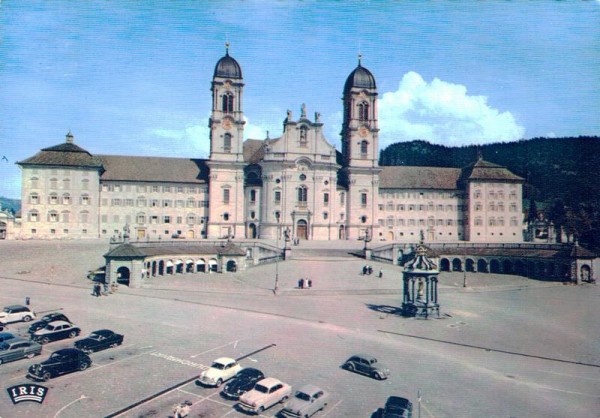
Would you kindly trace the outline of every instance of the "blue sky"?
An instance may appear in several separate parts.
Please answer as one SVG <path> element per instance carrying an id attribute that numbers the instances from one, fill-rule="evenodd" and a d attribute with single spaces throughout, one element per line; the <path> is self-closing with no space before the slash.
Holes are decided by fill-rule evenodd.
<path id="1" fill-rule="evenodd" d="M 359 50 L 363 65 L 373 73 L 378 84 L 381 148 L 395 142 L 422 139 L 441 144 L 460 145 L 506 141 L 543 136 L 600 135 L 600 1 L 299 1 L 94 1 L 35 1 L 5 0 L 0 3 L 0 155 L 9 159 L 0 161 L 0 196 L 20 198 L 20 171 L 14 163 L 34 155 L 41 148 L 59 144 L 71 129 L 77 144 L 93 153 L 204 158 L 208 156 L 208 121 L 211 100 L 210 83 L 216 62 L 224 55 L 226 39 L 231 43 L 230 53 L 242 66 L 245 84 L 244 109 L 247 120 L 246 138 L 278 137 L 288 108 L 298 117 L 302 103 L 306 103 L 309 115 L 320 111 L 328 140 L 340 149 L 341 97 L 346 76 L 356 67 Z"/>

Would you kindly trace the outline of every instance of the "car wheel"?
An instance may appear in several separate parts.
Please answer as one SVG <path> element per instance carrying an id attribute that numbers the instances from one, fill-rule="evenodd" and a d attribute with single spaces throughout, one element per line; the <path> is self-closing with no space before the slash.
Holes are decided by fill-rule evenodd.
<path id="1" fill-rule="evenodd" d="M 42 379 L 43 381 L 47 381 L 52 377 L 50 373 L 48 372 L 47 372 L 42 375 Z"/>
<path id="2" fill-rule="evenodd" d="M 352 363 L 348 363 L 346 366 L 347 370 L 351 371 L 355 371 L 355 367 Z"/>
<path id="3" fill-rule="evenodd" d="M 112 344 L 111 343 L 109 347 L 111 348 L 114 348 L 118 346 L 118 345 L 117 343 L 113 343 Z"/>
<path id="4" fill-rule="evenodd" d="M 25 357 L 29 359 L 33 358 L 35 355 L 35 353 L 28 353 Z"/>
<path id="5" fill-rule="evenodd" d="M 46 344 L 50 342 L 50 339 L 47 337 L 45 337 L 41 339 L 40 342 L 42 344 Z"/>
<path id="6" fill-rule="evenodd" d="M 83 371 L 89 367 L 89 364 L 86 362 L 84 362 L 80 364 L 79 369 L 81 371 Z"/>
<path id="7" fill-rule="evenodd" d="M 222 379 L 219 378 L 216 383 L 215 387 L 218 388 L 222 385 L 223 382 Z"/>
<path id="8" fill-rule="evenodd" d="M 28 322 L 31 321 L 32 317 L 31 319 L 31 316 L 27 316 L 29 315 L 25 316 L 24 315 L 23 320 L 24 322 Z"/>
<path id="9" fill-rule="evenodd" d="M 4 362 L 2 361 L 4 360 L 0 359 L 0 365 Z"/>
<path id="10" fill-rule="evenodd" d="M 287 401 L 288 400 L 288 396 L 284 396 L 280 401 L 280 403 L 283 403 Z"/>
<path id="11" fill-rule="evenodd" d="M 264 408 L 265 407 L 261 406 L 257 409 L 257 414 L 260 414 L 258 415 L 262 414 L 263 411 L 264 413 Z"/>
<path id="12" fill-rule="evenodd" d="M 372 377 L 377 380 L 383 380 L 383 375 L 382 375 L 378 372 L 373 372 Z"/>
<path id="13" fill-rule="evenodd" d="M 74 338 L 76 335 L 77 337 L 77 335 L 76 331 L 71 331 L 69 334 L 69 338 Z"/>

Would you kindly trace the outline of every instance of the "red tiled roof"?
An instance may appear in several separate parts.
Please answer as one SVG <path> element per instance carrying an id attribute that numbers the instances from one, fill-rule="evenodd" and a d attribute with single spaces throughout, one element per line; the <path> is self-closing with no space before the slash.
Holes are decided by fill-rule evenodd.
<path id="1" fill-rule="evenodd" d="M 407 189 L 421 189 L 454 190 L 458 189 L 457 182 L 461 174 L 461 170 L 457 168 L 433 167 L 396 166 L 386 166 L 381 167 L 380 182 L 380 189 L 390 188 Z"/>
<path id="2" fill-rule="evenodd" d="M 205 163 L 205 160 L 199 159 L 156 157 L 128 156 L 106 155 L 98 155 L 104 166 L 105 170 L 100 179 L 104 181 L 136 181 L 159 182 L 188 183 L 205 184 L 208 180 L 208 168 Z"/>

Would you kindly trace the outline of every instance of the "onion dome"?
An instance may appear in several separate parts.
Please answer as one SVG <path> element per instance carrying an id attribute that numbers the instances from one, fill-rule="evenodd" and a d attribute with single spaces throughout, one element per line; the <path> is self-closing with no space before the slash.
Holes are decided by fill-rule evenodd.
<path id="1" fill-rule="evenodd" d="M 357 67 L 348 77 L 345 84 L 344 89 L 344 93 L 348 93 L 352 88 L 369 89 L 376 89 L 376 84 L 375 79 L 371 72 L 367 68 L 362 67 L 361 62 L 361 58 L 359 54 L 359 62 Z"/>
<path id="2" fill-rule="evenodd" d="M 433 273 L 438 272 L 438 268 L 436 264 L 428 257 L 428 252 L 427 248 L 423 245 L 418 245 L 415 254 L 414 258 L 407 262 L 405 266 L 405 271 L 416 272 L 424 272 Z"/>
<path id="3" fill-rule="evenodd" d="M 237 61 L 229 55 L 229 45 L 227 42 L 226 47 L 226 55 L 219 60 L 216 65 L 213 78 L 219 77 L 226 78 L 238 79 L 242 79 L 242 73 L 241 68 Z"/>

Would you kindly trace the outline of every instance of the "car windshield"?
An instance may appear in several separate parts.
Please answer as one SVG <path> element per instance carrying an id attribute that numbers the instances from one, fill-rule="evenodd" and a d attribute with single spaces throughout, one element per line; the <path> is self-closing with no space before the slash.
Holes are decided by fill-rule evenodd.
<path id="1" fill-rule="evenodd" d="M 58 353 L 53 353 L 50 357 L 50 359 L 58 359 L 62 358 L 62 355 Z"/>
<path id="2" fill-rule="evenodd" d="M 264 393 L 268 393 L 269 391 L 269 389 L 263 385 L 257 384 L 254 389 L 259 392 Z"/>
<path id="3" fill-rule="evenodd" d="M 211 365 L 211 369 L 212 368 L 220 370 L 223 370 L 225 367 L 226 366 L 222 364 L 217 362 L 215 362 Z"/>
<path id="4" fill-rule="evenodd" d="M 10 313 L 10 309 L 5 307 L 3 310 L 4 312 L 9 313 Z"/>
<path id="5" fill-rule="evenodd" d="M 306 394 L 306 393 L 299 391 L 297 393 L 296 391 L 295 397 L 305 401 L 310 401 L 311 398 L 310 395 Z"/>
<path id="6" fill-rule="evenodd" d="M 93 333 L 89 335 L 89 338 L 94 340 L 101 341 L 104 337 L 98 334 Z"/>
<path id="7" fill-rule="evenodd" d="M 50 330 L 52 331 L 56 329 L 56 326 L 52 325 L 47 325 L 45 328 L 45 329 Z"/>

